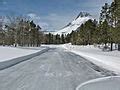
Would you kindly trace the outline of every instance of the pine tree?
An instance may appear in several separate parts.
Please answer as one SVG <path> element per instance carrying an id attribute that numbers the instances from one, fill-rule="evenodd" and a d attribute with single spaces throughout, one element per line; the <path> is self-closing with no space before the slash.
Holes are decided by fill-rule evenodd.
<path id="1" fill-rule="evenodd" d="M 120 47 L 120 0 L 114 0 L 114 1 L 111 5 L 112 17 L 113 15 L 112 19 L 113 18 L 114 29 L 113 27 L 114 30 L 113 35 L 113 39 L 116 44 L 117 42 Z"/>
<path id="2" fill-rule="evenodd" d="M 101 39 L 102 41 L 105 45 L 106 48 L 106 45 L 109 41 L 108 42 L 109 38 L 108 33 L 109 27 L 108 22 L 105 20 L 102 25 L 101 35 Z"/>
<path id="3" fill-rule="evenodd" d="M 3 29 L 3 20 L 0 20 L 0 45 L 3 45 L 4 47 L 5 43 L 5 31 Z"/>
<path id="4" fill-rule="evenodd" d="M 72 44 L 76 45 L 77 41 L 76 43 L 77 37 L 77 32 L 76 31 L 72 31 L 71 36 L 71 40 L 70 40 Z"/>
<path id="5" fill-rule="evenodd" d="M 65 42 L 65 38 L 63 33 L 61 36 L 61 43 L 64 44 Z"/>
<path id="6" fill-rule="evenodd" d="M 71 37 L 72 36 L 68 33 L 65 37 L 65 43 L 70 43 Z"/>
<path id="7" fill-rule="evenodd" d="M 106 44 L 110 42 L 111 44 L 111 52 L 112 50 L 113 41 L 112 37 L 112 33 L 111 29 L 112 31 L 111 27 L 112 28 L 111 20 L 112 22 L 111 15 L 110 5 L 107 4 L 109 3 L 105 3 L 105 4 L 102 8 L 100 15 L 100 26 L 101 36 L 102 36 L 101 40 L 105 45 L 106 48 Z"/>

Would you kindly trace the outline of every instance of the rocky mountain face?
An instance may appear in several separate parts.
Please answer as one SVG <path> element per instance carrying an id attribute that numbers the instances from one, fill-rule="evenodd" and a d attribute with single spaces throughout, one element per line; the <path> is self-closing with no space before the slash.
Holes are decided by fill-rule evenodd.
<path id="1" fill-rule="evenodd" d="M 63 28 L 62 29 L 55 32 L 53 33 L 55 34 L 59 34 L 59 35 L 63 34 L 67 34 L 72 32 L 73 31 L 77 30 L 77 27 L 78 29 L 81 25 L 82 24 L 89 20 L 90 19 L 92 19 L 91 15 L 88 13 L 84 12 L 80 12 L 79 14 L 73 21 L 68 24 Z"/>

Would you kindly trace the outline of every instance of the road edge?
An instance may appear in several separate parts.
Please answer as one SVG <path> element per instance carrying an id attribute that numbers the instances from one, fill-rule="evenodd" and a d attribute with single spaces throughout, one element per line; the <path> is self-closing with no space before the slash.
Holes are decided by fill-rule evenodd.
<path id="1" fill-rule="evenodd" d="M 89 84 L 95 83 L 100 81 L 104 81 L 103 82 L 108 80 L 112 80 L 115 79 L 120 78 L 120 76 L 107 76 L 109 77 L 105 77 L 94 79 L 87 81 L 77 86 L 75 90 L 79 90 L 86 85 L 91 85 Z"/>
<path id="2" fill-rule="evenodd" d="M 44 53 L 50 49 L 51 48 L 47 47 L 46 48 L 42 50 L 35 53 L 34 53 L 27 55 L 16 58 L 2 62 L 0 62 L 0 70 L 2 70 L 15 65 L 19 63 L 27 60 L 34 57 Z"/>

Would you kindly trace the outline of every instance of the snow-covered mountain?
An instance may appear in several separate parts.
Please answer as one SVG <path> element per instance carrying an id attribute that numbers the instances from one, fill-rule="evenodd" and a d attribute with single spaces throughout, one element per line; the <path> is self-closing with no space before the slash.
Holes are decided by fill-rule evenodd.
<path id="1" fill-rule="evenodd" d="M 72 32 L 73 31 L 78 30 L 76 29 L 82 25 L 80 24 L 82 24 L 89 20 L 90 19 L 92 19 L 91 15 L 85 12 L 80 12 L 80 13 L 77 17 L 76 19 L 75 19 L 63 28 L 62 29 L 55 32 L 54 31 L 55 36 L 57 34 L 61 35 L 62 34 L 67 34 Z"/>

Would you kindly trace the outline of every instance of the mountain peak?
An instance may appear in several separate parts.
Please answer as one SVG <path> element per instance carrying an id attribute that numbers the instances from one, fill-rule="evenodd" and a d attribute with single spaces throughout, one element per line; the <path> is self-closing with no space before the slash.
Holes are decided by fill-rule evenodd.
<path id="1" fill-rule="evenodd" d="M 63 28 L 60 30 L 54 33 L 56 35 L 57 34 L 61 35 L 64 34 L 64 35 L 69 33 L 69 35 L 72 31 L 76 31 L 79 26 L 80 28 L 81 24 L 83 24 L 90 19 L 92 19 L 91 15 L 88 13 L 84 12 L 80 12 L 76 19 L 75 19 Z"/>
<path id="2" fill-rule="evenodd" d="M 86 12 L 80 12 L 75 20 L 79 18 L 80 17 L 85 17 L 92 16 L 88 13 Z"/>

